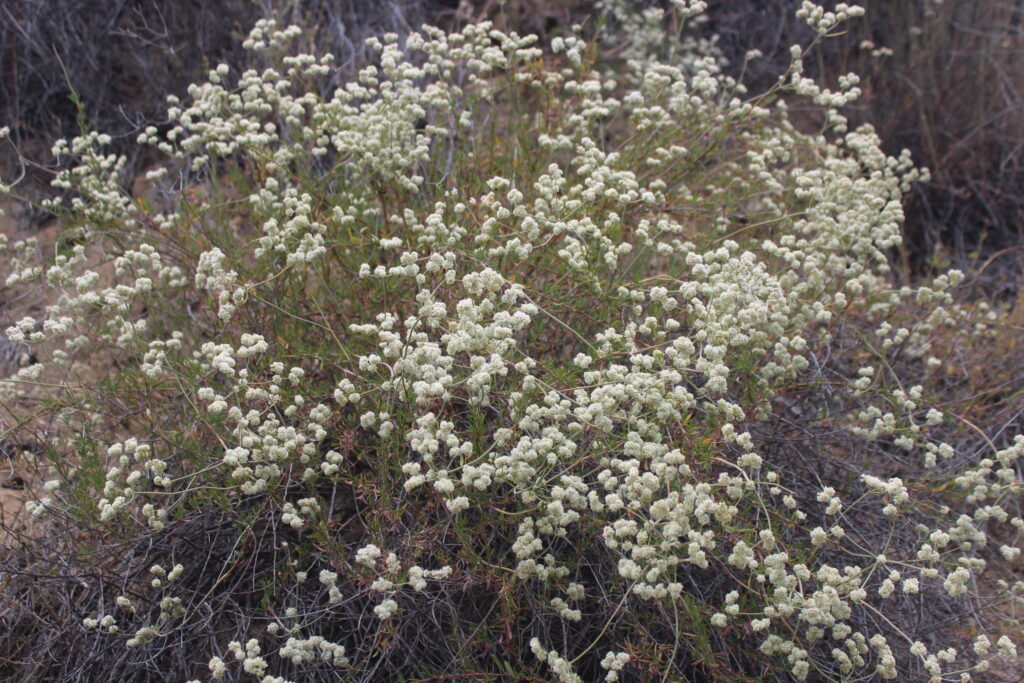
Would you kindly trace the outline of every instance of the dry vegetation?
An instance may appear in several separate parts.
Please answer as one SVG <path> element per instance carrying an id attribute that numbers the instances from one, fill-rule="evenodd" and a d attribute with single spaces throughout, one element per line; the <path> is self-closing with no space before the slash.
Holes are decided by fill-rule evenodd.
<path id="1" fill-rule="evenodd" d="M 1019 290 L 1021 25 L 1016 3 L 887 3 L 865 17 L 828 15 L 804 2 L 722 3 L 675 2 L 664 12 L 627 3 L 390 3 L 270 2 L 267 7 L 225 2 L 215 23 L 189 5 L 146 0 L 91 13 L 28 0 L 6 6 L 0 120 L 9 125 L 0 320 L 11 326 L 0 340 L 0 454 L 6 467 L 0 560 L 0 676 L 15 680 L 554 680 L 567 681 L 1018 680 L 1020 672 L 1024 451 L 1024 311 Z M 78 137 L 42 155 L 54 135 Z"/>

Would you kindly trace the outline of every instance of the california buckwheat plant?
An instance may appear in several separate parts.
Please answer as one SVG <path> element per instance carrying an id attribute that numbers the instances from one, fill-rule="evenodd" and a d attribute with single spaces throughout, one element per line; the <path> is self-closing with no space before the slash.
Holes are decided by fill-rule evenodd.
<path id="1" fill-rule="evenodd" d="M 34 359 L 0 383 L 8 423 L 27 432 L 45 421 L 45 449 L 33 459 L 41 484 L 26 508 L 35 518 L 3 576 L 6 600 L 19 602 L 17 642 L 68 642 L 76 657 L 36 659 L 22 677 L 288 681 L 347 680 L 980 680 L 1015 659 L 1022 583 L 1007 573 L 1024 545 L 1021 497 L 1024 436 L 968 418 L 944 371 L 955 327 L 985 340 L 992 319 L 956 301 L 957 270 L 916 286 L 896 284 L 887 255 L 900 241 L 903 194 L 928 175 L 905 156 L 887 157 L 871 127 L 849 129 L 841 110 L 859 95 L 855 74 L 827 87 L 804 74 L 803 61 L 818 43 L 793 47 L 789 72 L 768 92 L 750 93 L 723 72 L 714 44 L 687 37 L 706 3 L 678 0 L 666 11 L 602 2 L 600 29 L 568 29 L 548 44 L 483 24 L 372 39 L 376 59 L 332 92 L 320 88 L 335 70 L 330 56 L 297 53 L 302 28 L 262 20 L 245 41 L 257 69 L 219 65 L 181 101 L 171 98 L 168 125 L 138 137 L 167 160 L 149 175 L 169 201 L 133 200 L 119 185 L 122 160 L 104 154 L 104 136 L 90 132 L 53 150 L 64 164 L 47 207 L 60 215 L 66 233 L 54 254 L 15 244 L 8 286 L 46 288 L 46 318 L 16 322 L 5 333 Z M 823 39 L 863 13 L 857 6 L 820 7 L 805 1 L 799 14 Z M 816 131 L 795 124 L 790 108 L 812 104 L 822 112 Z M 50 614 L 60 599 L 76 606 L 70 626 L 24 613 Z M 46 594 L 26 597 L 29 578 Z"/>

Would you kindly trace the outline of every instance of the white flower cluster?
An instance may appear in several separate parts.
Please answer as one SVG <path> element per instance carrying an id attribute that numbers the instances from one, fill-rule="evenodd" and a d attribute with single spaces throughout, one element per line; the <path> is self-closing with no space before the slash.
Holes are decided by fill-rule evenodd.
<path id="1" fill-rule="evenodd" d="M 237 275 L 234 271 L 225 269 L 223 265 L 225 254 L 217 247 L 201 255 L 196 268 L 195 283 L 198 288 L 209 290 L 217 295 L 219 308 L 218 317 L 227 322 L 236 310 L 237 305 L 243 302 L 245 297 L 245 287 L 236 286 Z"/>
<path id="2" fill-rule="evenodd" d="M 612 683 L 619 680 L 619 674 L 629 662 L 632 657 L 626 652 L 608 652 L 605 656 L 601 663 L 602 668 L 609 670 L 605 677 L 605 681 Z"/>
<path id="3" fill-rule="evenodd" d="M 292 636 L 278 652 L 279 657 L 291 660 L 293 664 L 297 665 L 319 659 L 340 668 L 349 666 L 349 661 L 345 655 L 345 648 L 329 641 L 319 636 L 313 636 L 306 638 L 299 638 Z"/>
<path id="4" fill-rule="evenodd" d="M 533 638 L 530 642 L 531 649 L 535 656 L 541 661 L 546 663 L 558 679 L 559 683 L 582 683 L 583 679 L 574 672 L 571 662 L 563 657 L 555 650 L 546 650 L 537 638 Z"/>

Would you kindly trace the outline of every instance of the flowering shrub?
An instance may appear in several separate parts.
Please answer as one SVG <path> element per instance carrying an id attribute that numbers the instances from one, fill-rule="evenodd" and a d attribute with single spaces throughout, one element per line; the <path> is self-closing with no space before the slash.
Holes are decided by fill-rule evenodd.
<path id="1" fill-rule="evenodd" d="M 9 286 L 40 281 L 54 293 L 45 321 L 17 323 L 6 335 L 32 346 L 38 359 L 2 383 L 6 402 L 34 404 L 54 419 L 37 470 L 49 481 L 28 509 L 50 533 L 15 554 L 5 592 L 36 610 L 53 596 L 26 597 L 22 575 L 42 575 L 75 605 L 76 621 L 61 632 L 85 655 L 75 661 L 38 660 L 37 671 L 92 677 L 130 666 L 189 679 L 319 680 L 477 677 L 550 680 L 855 680 L 970 680 L 1016 652 L 993 606 L 1016 603 L 1024 583 L 979 583 L 988 564 L 1017 558 L 1024 529 L 1020 506 L 1023 437 L 1000 430 L 973 449 L 976 427 L 944 399 L 943 351 L 950 329 L 974 326 L 972 310 L 955 304 L 956 270 L 916 288 L 894 288 L 885 254 L 900 242 L 901 198 L 922 174 L 907 157 L 886 157 L 870 127 L 848 130 L 840 109 L 859 95 L 854 74 L 830 91 L 802 74 L 803 48 L 795 45 L 788 77 L 758 96 L 722 75 L 713 45 L 679 38 L 704 3 L 679 0 L 670 12 L 630 13 L 609 2 L 603 32 L 588 37 L 577 27 L 547 45 L 484 25 L 368 41 L 379 59 L 327 98 L 316 93 L 333 60 L 288 50 L 302 30 L 262 20 L 245 43 L 266 61 L 262 72 L 218 67 L 169 111 L 174 127 L 139 136 L 169 158 L 149 179 L 168 188 L 167 206 L 132 200 L 118 187 L 119 158 L 103 154 L 104 136 L 90 133 L 53 151 L 76 160 L 53 184 L 73 193 L 47 205 L 66 221 L 64 245 L 45 266 L 20 244 Z M 829 13 L 806 1 L 799 13 L 822 38 L 862 10 L 841 5 Z M 825 109 L 824 129 L 807 135 L 791 124 L 787 104 L 805 99 Z M 45 641 L 48 627 L 20 623 L 26 640 Z M 114 364 L 101 380 L 82 374 L 104 358 Z"/>

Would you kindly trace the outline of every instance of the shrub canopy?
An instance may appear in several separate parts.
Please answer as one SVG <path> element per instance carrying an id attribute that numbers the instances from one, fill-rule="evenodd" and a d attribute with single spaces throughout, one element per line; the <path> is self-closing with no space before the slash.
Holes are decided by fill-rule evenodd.
<path id="1" fill-rule="evenodd" d="M 886 253 L 899 243 L 903 196 L 921 175 L 907 156 L 887 157 L 870 126 L 849 130 L 840 109 L 859 95 L 855 74 L 830 90 L 803 75 L 804 47 L 795 46 L 785 79 L 756 95 L 724 76 L 712 43 L 686 39 L 685 29 L 704 4 L 679 0 L 668 14 L 609 6 L 592 36 L 577 26 L 548 44 L 483 24 L 369 40 L 377 60 L 327 96 L 318 95 L 333 59 L 290 50 L 302 29 L 261 20 L 245 42 L 264 65 L 241 73 L 221 64 L 169 110 L 173 128 L 139 136 L 168 159 L 149 173 L 150 193 L 133 199 L 118 184 L 122 159 L 103 153 L 104 135 L 88 133 L 53 150 L 75 162 L 55 180 L 65 233 L 45 266 L 29 244 L 15 244 L 10 288 L 42 283 L 52 300 L 44 320 L 24 319 L 6 332 L 39 358 L 4 382 L 5 401 L 53 417 L 35 466 L 49 480 L 28 507 L 47 536 L 23 540 L 3 581 L 11 600 L 49 615 L 42 624 L 6 611 L 20 643 L 4 655 L 19 675 L 63 678 L 329 680 L 454 679 L 661 680 L 962 680 L 982 672 L 1015 652 L 993 608 L 1023 586 L 979 582 L 987 565 L 1019 555 L 1022 437 L 1000 430 L 981 444 L 942 368 L 952 329 L 970 328 L 978 345 L 988 334 L 953 297 L 957 271 L 915 288 L 893 286 Z M 861 10 L 804 5 L 800 14 L 822 39 Z M 789 110 L 807 100 L 825 112 L 820 132 L 799 132 Z M 58 633 L 80 655 L 57 660 L 41 646 Z"/>

